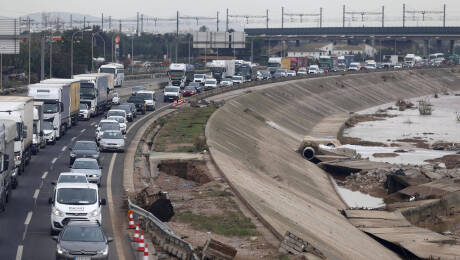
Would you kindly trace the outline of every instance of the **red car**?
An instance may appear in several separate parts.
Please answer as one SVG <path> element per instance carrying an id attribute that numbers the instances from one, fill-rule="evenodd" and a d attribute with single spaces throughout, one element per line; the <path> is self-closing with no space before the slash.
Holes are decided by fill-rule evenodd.
<path id="1" fill-rule="evenodd" d="M 196 88 L 192 86 L 186 86 L 184 90 L 183 91 L 183 96 L 185 97 L 195 95 L 197 92 Z"/>

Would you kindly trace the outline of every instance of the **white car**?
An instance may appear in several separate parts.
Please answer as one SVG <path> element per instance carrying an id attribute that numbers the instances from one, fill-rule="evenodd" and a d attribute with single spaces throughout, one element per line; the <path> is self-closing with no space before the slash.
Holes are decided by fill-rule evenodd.
<path id="1" fill-rule="evenodd" d="M 218 87 L 217 80 L 213 78 L 209 78 L 211 79 L 206 79 L 205 84 L 204 86 L 205 90 L 209 90 L 216 89 Z"/>
<path id="2" fill-rule="evenodd" d="M 120 131 L 124 134 L 126 134 L 127 128 L 126 119 L 121 116 L 111 116 L 106 119 L 108 120 L 114 120 L 118 122 L 120 127 Z"/>
<path id="3" fill-rule="evenodd" d="M 244 83 L 244 79 L 243 76 L 233 76 L 232 78 L 233 84 L 240 84 Z"/>
<path id="4" fill-rule="evenodd" d="M 320 70 L 318 65 L 311 65 L 310 67 L 309 65 L 308 74 L 319 74 L 320 72 Z"/>
<path id="5" fill-rule="evenodd" d="M 359 71 L 361 67 L 361 64 L 359 63 L 351 63 L 348 68 L 349 71 Z"/>
<path id="6" fill-rule="evenodd" d="M 96 127 L 96 133 L 95 131 L 96 138 L 96 140 L 98 143 L 104 131 L 111 130 L 120 130 L 120 127 L 118 121 L 114 120 L 110 120 L 104 119 L 106 120 L 101 120 L 98 125 L 94 126 Z"/>
<path id="7" fill-rule="evenodd" d="M 102 135 L 100 141 L 100 148 L 101 152 L 109 150 L 114 151 L 119 151 L 124 152 L 125 148 L 125 138 L 121 132 L 119 131 L 105 131 Z"/>
<path id="8" fill-rule="evenodd" d="M 54 129 L 53 123 L 50 121 L 46 121 L 48 120 L 42 122 L 44 122 L 43 130 L 44 138 L 47 144 L 55 144 L 56 142 L 56 132 Z"/>
<path id="9" fill-rule="evenodd" d="M 85 220 L 96 221 L 102 224 L 101 206 L 106 204 L 106 199 L 99 199 L 98 188 L 97 184 L 87 183 L 57 183 L 54 192 L 49 199 L 49 204 L 51 204 L 50 232 L 53 236 L 57 233 L 73 218 Z"/>
<path id="10" fill-rule="evenodd" d="M 126 121 L 127 119 L 127 114 L 125 110 L 119 109 L 112 109 L 108 111 L 106 117 L 117 116 L 121 116 L 125 118 Z"/>
<path id="11" fill-rule="evenodd" d="M 88 120 L 90 119 L 91 115 L 90 109 L 87 104 L 81 103 L 80 102 L 79 119 L 84 120 Z"/>
<path id="12" fill-rule="evenodd" d="M 291 76 L 294 77 L 297 75 L 296 72 L 297 71 L 292 70 L 288 70 L 287 72 L 287 76 Z"/>
<path id="13" fill-rule="evenodd" d="M 307 75 L 308 73 L 307 69 L 305 68 L 299 68 L 297 72 L 298 75 Z"/>
<path id="14" fill-rule="evenodd" d="M 115 92 L 114 94 L 113 92 L 112 104 L 119 105 L 120 103 L 120 99 L 119 94 Z"/>
<path id="15" fill-rule="evenodd" d="M 192 81 L 197 82 L 203 85 L 205 83 L 206 79 L 206 74 L 195 74 L 194 76 L 194 80 Z"/>
<path id="16" fill-rule="evenodd" d="M 220 83 L 220 84 L 222 87 L 227 86 L 233 86 L 233 82 L 232 78 L 224 78 Z"/>
<path id="17" fill-rule="evenodd" d="M 164 88 L 163 98 L 164 96 L 164 102 L 173 101 L 181 99 L 182 95 L 181 94 L 180 87 L 172 86 L 168 86 Z"/>
<path id="18" fill-rule="evenodd" d="M 155 98 L 155 92 L 153 91 L 140 91 L 136 93 L 136 96 L 144 99 L 147 110 L 151 110 L 152 111 L 156 109 Z"/>

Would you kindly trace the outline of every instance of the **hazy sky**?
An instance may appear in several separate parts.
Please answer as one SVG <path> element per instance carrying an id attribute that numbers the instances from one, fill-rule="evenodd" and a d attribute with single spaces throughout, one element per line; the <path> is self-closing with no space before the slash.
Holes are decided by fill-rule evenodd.
<path id="1" fill-rule="evenodd" d="M 221 19 L 224 19 L 226 7 L 230 9 L 230 13 L 237 14 L 245 14 L 264 15 L 267 8 L 270 12 L 270 20 L 273 27 L 280 23 L 281 6 L 285 7 L 286 12 L 294 13 L 318 13 L 320 7 L 323 7 L 323 17 L 325 26 L 340 25 L 342 17 L 342 4 L 346 5 L 348 11 L 368 11 L 379 12 L 382 5 L 385 5 L 385 15 L 389 24 L 401 23 L 402 11 L 402 4 L 406 3 L 407 10 L 442 10 L 444 2 L 447 6 L 447 25 L 460 25 L 460 0 L 435 1 L 431 0 L 408 0 L 404 1 L 396 0 L 284 0 L 233 0 L 229 1 L 217 0 L 170 0 L 166 1 L 150 0 L 131 0 L 127 1 L 105 0 L 0 0 L 0 16 L 7 16 L 12 17 L 23 16 L 29 13 L 58 11 L 82 13 L 100 17 L 101 14 L 118 18 L 135 17 L 137 11 L 149 16 L 165 18 L 174 17 L 177 10 L 183 15 L 215 16 L 219 10 Z M 427 16 L 427 23 L 431 19 L 433 23 L 440 23 L 441 14 Z M 368 17 L 367 19 L 378 21 L 378 17 Z M 362 18 L 355 16 L 355 22 Z"/>

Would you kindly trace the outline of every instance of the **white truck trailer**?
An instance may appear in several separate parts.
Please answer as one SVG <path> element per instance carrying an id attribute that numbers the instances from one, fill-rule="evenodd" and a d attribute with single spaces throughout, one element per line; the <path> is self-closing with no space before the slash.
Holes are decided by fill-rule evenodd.
<path id="1" fill-rule="evenodd" d="M 16 124 L 17 134 L 14 143 L 14 160 L 15 164 L 18 168 L 18 174 L 21 174 L 24 170 L 26 165 L 30 162 L 31 156 L 31 151 L 33 132 L 33 97 L 13 96 L 0 96 L 0 119 L 13 120 Z"/>
<path id="2" fill-rule="evenodd" d="M 86 74 L 74 75 L 74 78 L 80 80 L 80 102 L 88 105 L 91 116 L 95 116 L 103 113 L 109 107 L 108 100 L 109 86 L 110 76 L 105 73 L 93 73 L 91 74 Z"/>
<path id="3" fill-rule="evenodd" d="M 46 145 L 46 141 L 45 141 L 43 129 L 44 125 L 44 115 L 43 111 L 44 107 L 44 102 L 38 101 L 34 101 L 33 128 L 32 149 L 32 154 L 37 154 L 40 150 L 40 149 L 45 147 Z"/>
<path id="4" fill-rule="evenodd" d="M 17 134 L 16 122 L 11 120 L 6 120 L 0 119 L 0 212 L 4 210 L 12 189 L 15 189 L 17 185 L 17 168 L 14 161 L 14 144 Z"/>

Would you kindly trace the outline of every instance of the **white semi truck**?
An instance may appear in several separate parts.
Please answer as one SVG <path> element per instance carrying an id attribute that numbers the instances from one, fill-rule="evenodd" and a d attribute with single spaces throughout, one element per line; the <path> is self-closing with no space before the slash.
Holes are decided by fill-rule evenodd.
<path id="1" fill-rule="evenodd" d="M 32 152 L 31 152 L 33 132 L 33 97 L 13 96 L 0 96 L 0 119 L 13 120 L 16 124 L 17 134 L 14 143 L 14 160 L 15 164 L 18 168 L 18 174 L 20 174 L 24 171 L 25 167 L 30 161 Z"/>
<path id="2" fill-rule="evenodd" d="M 194 80 L 194 74 L 195 70 L 193 65 L 180 63 L 172 63 L 169 67 L 168 75 L 169 81 L 169 83 L 173 86 L 177 86 L 181 88 L 183 88 L 188 84 L 186 83 L 190 82 Z"/>
<path id="3" fill-rule="evenodd" d="M 106 64 L 101 66 L 99 69 L 99 73 L 105 73 L 112 74 L 114 78 L 114 87 L 122 87 L 124 80 L 124 67 L 122 64 L 114 63 L 109 63 L 111 64 Z"/>
<path id="4" fill-rule="evenodd" d="M 213 78 L 215 78 L 219 83 L 223 78 L 230 77 L 231 77 L 235 75 L 235 61 L 233 60 L 213 60 L 209 65 L 209 67 L 212 73 Z"/>
<path id="5" fill-rule="evenodd" d="M 110 75 L 103 73 L 93 73 L 91 74 L 85 74 L 75 75 L 74 78 L 80 80 L 80 102 L 88 105 L 90 115 L 95 116 L 101 114 L 109 107 L 108 98 L 110 78 Z"/>
<path id="6" fill-rule="evenodd" d="M 4 210 L 12 189 L 16 188 L 17 184 L 17 168 L 14 161 L 14 143 L 17 136 L 16 122 L 12 120 L 6 120 L 0 119 L 0 212 Z"/>
<path id="7" fill-rule="evenodd" d="M 44 102 L 44 119 L 53 123 L 53 125 L 57 140 L 61 137 L 66 133 L 67 129 L 71 127 L 72 123 L 70 112 L 70 105 L 71 101 L 70 94 L 70 85 L 64 83 L 60 84 L 36 83 L 28 86 L 28 96 L 33 97 L 35 101 L 40 101 Z"/>

